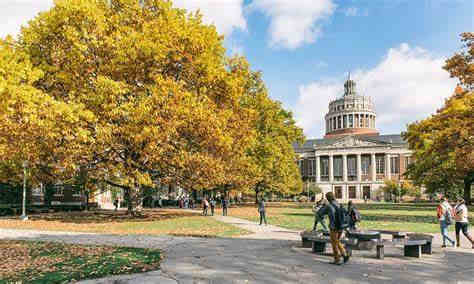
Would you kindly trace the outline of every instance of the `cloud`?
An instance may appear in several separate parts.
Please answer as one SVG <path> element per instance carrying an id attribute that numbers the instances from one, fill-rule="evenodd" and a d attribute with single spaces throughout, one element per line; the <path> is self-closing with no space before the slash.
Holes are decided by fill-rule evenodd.
<path id="1" fill-rule="evenodd" d="M 219 33 L 229 35 L 236 29 L 246 30 L 247 26 L 243 13 L 244 0 L 174 0 L 173 3 L 175 7 L 183 8 L 193 12 L 199 10 L 203 15 L 205 23 L 215 25 Z"/>
<path id="2" fill-rule="evenodd" d="M 28 21 L 32 19 L 41 11 L 45 11 L 52 7 L 53 3 L 53 0 L 0 0 L 0 37 L 4 37 L 9 34 L 14 36 L 18 34 L 22 25 L 26 25 Z"/>
<path id="3" fill-rule="evenodd" d="M 351 74 L 357 85 L 357 91 L 372 98 L 375 102 L 377 115 L 377 128 L 382 133 L 399 133 L 406 130 L 406 124 L 425 118 L 436 111 L 444 103 L 444 99 L 452 94 L 457 82 L 455 79 L 450 78 L 448 73 L 442 69 L 445 58 L 435 56 L 430 52 L 419 47 L 412 47 L 404 43 L 397 47 L 389 49 L 386 55 L 377 66 L 368 70 L 357 70 Z M 299 97 L 295 109 L 295 115 L 300 126 L 304 128 L 306 135 L 313 137 L 320 137 L 324 135 L 325 127 L 324 116 L 327 112 L 329 101 L 342 96 L 345 76 L 328 79 L 304 85 L 299 87 Z"/>
<path id="4" fill-rule="evenodd" d="M 347 16 L 357 16 L 358 14 L 358 8 L 356 7 L 350 7 L 344 10 L 344 14 Z"/>
<path id="5" fill-rule="evenodd" d="M 254 0 L 250 5 L 251 10 L 257 10 L 262 12 L 270 18 L 270 26 L 269 31 L 271 38 L 271 46 L 293 49 L 305 44 L 315 42 L 322 32 L 322 22 L 334 13 L 336 6 L 332 0 L 300 0 L 296 1 L 290 0 Z"/>

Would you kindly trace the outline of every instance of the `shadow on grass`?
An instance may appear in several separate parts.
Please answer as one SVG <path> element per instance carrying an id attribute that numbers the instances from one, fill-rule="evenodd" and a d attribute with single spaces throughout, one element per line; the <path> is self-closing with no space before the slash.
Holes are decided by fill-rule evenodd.
<path id="1" fill-rule="evenodd" d="M 115 222 L 113 223 L 132 222 L 145 222 L 160 221 L 184 217 L 199 216 L 201 214 L 192 211 L 157 209 L 151 209 L 149 210 L 144 210 L 138 215 L 133 216 L 124 211 L 111 211 L 101 210 L 93 211 L 71 212 L 43 213 L 30 215 L 28 220 L 35 221 L 53 221 L 65 223 L 84 224 L 101 224 Z"/>

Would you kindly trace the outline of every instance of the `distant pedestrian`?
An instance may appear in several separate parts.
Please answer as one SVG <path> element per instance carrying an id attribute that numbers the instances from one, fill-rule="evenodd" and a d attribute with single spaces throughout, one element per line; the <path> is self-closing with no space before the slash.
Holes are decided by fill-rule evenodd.
<path id="1" fill-rule="evenodd" d="M 458 198 L 457 203 L 454 209 L 456 223 L 455 224 L 456 239 L 457 247 L 460 247 L 460 232 L 462 231 L 464 235 L 471 243 L 472 248 L 474 249 L 474 241 L 472 237 L 469 233 L 468 226 L 469 228 L 468 213 L 468 209 L 463 198 Z"/>
<path id="2" fill-rule="evenodd" d="M 227 216 L 228 204 L 228 200 L 225 198 L 222 199 L 222 204 L 223 216 Z"/>
<path id="3" fill-rule="evenodd" d="M 266 225 L 267 225 L 266 214 L 265 203 L 264 198 L 261 198 L 258 204 L 258 211 L 260 215 L 260 224 L 261 226 L 264 220 L 265 224 Z"/>
<path id="4" fill-rule="evenodd" d="M 208 201 L 205 197 L 202 202 L 203 210 L 203 215 L 206 216 L 208 215 L 209 202 Z"/>
<path id="5" fill-rule="evenodd" d="M 367 203 L 368 201 L 368 196 L 366 195 L 364 195 L 364 202 Z"/>
<path id="6" fill-rule="evenodd" d="M 355 206 L 352 201 L 349 201 L 348 203 L 348 207 L 347 209 L 349 217 L 349 230 L 353 230 L 351 231 L 357 230 L 357 223 L 359 223 L 361 219 L 360 213 Z"/>
<path id="7" fill-rule="evenodd" d="M 327 203 L 327 200 L 325 199 L 320 199 L 313 207 L 314 218 L 315 217 L 313 228 L 313 231 L 316 231 L 318 223 L 321 224 L 322 229 L 326 232 L 329 231 L 325 222 L 324 217 L 325 216 L 321 216 L 319 211 L 323 208 L 324 208 Z"/>
<path id="8" fill-rule="evenodd" d="M 191 199 L 189 201 L 189 207 L 192 209 L 194 209 L 194 201 L 195 200 Z"/>
<path id="9" fill-rule="evenodd" d="M 119 204 L 119 200 L 117 199 L 115 199 L 113 205 L 114 203 L 115 209 L 116 212 L 118 209 Z"/>
<path id="10" fill-rule="evenodd" d="M 212 197 L 210 200 L 211 216 L 214 216 L 214 213 L 216 202 Z"/>
<path id="11" fill-rule="evenodd" d="M 329 222 L 331 244 L 333 249 L 334 259 L 332 263 L 338 265 L 342 264 L 340 261 L 341 255 L 343 258 L 343 262 L 346 263 L 350 258 L 340 241 L 345 225 L 343 221 L 345 212 L 344 213 L 345 209 L 338 204 L 334 197 L 334 195 L 332 192 L 326 193 L 326 199 L 328 200 L 328 204 L 320 210 L 320 216 L 328 215 L 330 223 Z"/>
<path id="12" fill-rule="evenodd" d="M 443 243 L 442 247 L 445 248 L 446 246 L 446 240 L 448 240 L 454 248 L 455 242 L 448 236 L 449 226 L 452 224 L 453 220 L 453 216 L 452 214 L 453 210 L 447 199 L 443 196 L 440 201 L 440 203 L 437 208 L 437 216 L 440 223 L 441 234 L 443 238 Z"/>

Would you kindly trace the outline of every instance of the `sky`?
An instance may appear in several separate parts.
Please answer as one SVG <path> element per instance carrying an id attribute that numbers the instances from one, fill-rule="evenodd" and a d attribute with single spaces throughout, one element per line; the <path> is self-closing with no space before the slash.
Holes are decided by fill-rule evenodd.
<path id="1" fill-rule="evenodd" d="M 383 134 L 396 134 L 406 130 L 407 124 L 427 117 L 441 107 L 445 99 L 451 95 L 457 83 L 442 67 L 445 59 L 461 49 L 460 33 L 474 30 L 474 1 L 470 0 L 173 0 L 174 6 L 193 11 L 200 10 L 207 24 L 214 24 L 219 32 L 225 36 L 225 45 L 229 54 L 245 56 L 254 70 L 261 71 L 272 98 L 281 101 L 286 108 L 291 110 L 308 138 L 321 138 L 324 134 L 324 116 L 328 109 L 329 101 L 342 96 L 344 82 L 349 71 L 357 84 L 357 91 L 361 94 L 372 97 L 375 102 L 377 114 L 377 128 Z M 53 4 L 53 0 L 0 0 L 0 37 L 18 33 L 21 25 L 25 25 L 39 12 L 49 9 Z"/>

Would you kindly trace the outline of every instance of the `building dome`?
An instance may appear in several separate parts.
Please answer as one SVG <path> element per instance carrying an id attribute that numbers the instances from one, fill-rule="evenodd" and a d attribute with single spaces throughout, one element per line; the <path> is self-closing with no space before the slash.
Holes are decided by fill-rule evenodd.
<path id="1" fill-rule="evenodd" d="M 344 85 L 344 94 L 341 98 L 334 100 L 329 103 L 329 112 L 325 115 L 326 127 L 326 133 L 325 138 L 330 138 L 345 135 L 352 135 L 356 134 L 365 135 L 379 135 L 375 124 L 376 118 L 376 114 L 374 105 L 370 97 L 357 94 L 356 89 L 356 83 L 351 79 L 350 74 Z"/>

